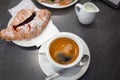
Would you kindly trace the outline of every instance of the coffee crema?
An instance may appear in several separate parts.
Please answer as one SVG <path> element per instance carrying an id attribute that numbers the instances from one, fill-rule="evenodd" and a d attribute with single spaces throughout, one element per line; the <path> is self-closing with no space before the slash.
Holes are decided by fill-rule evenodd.
<path id="1" fill-rule="evenodd" d="M 78 56 L 79 52 L 79 48 L 77 44 L 74 40 L 67 38 L 59 38 L 55 40 L 50 44 L 49 50 L 50 54 L 54 61 L 60 64 L 62 64 L 66 65 L 71 63 L 75 61 Z"/>

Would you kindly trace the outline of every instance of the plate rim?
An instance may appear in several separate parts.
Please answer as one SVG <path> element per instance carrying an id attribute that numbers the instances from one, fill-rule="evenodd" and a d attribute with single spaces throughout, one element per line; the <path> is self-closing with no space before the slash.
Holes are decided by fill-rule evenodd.
<path id="1" fill-rule="evenodd" d="M 52 6 L 53 4 L 44 3 L 39 1 L 40 0 L 36 0 L 38 3 L 49 8 L 57 9 L 61 9 L 69 7 L 73 5 L 80 0 L 75 0 L 75 1 L 65 6 L 57 6 L 59 7 Z M 57 5 L 57 4 L 56 3 L 56 5 Z"/>

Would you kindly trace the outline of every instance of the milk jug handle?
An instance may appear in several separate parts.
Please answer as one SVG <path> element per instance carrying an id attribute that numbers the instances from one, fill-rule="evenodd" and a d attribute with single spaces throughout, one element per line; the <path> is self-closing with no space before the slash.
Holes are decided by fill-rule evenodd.
<path id="1" fill-rule="evenodd" d="M 75 5 L 75 11 L 78 17 L 79 10 L 80 11 L 83 7 L 83 5 L 79 3 Z"/>

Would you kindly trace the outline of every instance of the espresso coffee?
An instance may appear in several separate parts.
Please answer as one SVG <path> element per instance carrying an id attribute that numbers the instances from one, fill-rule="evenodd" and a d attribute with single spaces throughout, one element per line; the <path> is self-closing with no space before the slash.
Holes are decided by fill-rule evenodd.
<path id="1" fill-rule="evenodd" d="M 60 64 L 62 64 L 66 65 L 71 63 L 75 61 L 79 53 L 79 48 L 77 44 L 74 40 L 67 38 L 59 38 L 55 40 L 50 44 L 49 50 L 50 54 L 54 61 Z"/>

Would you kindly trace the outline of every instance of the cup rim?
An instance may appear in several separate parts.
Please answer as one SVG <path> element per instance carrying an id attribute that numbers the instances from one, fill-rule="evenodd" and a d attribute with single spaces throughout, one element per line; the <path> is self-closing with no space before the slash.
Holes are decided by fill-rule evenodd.
<path id="1" fill-rule="evenodd" d="M 79 40 L 79 36 L 78 36 L 75 34 L 68 32 L 61 32 L 57 34 L 49 40 L 46 48 L 46 55 L 49 61 L 54 65 L 61 68 L 67 68 L 75 66 L 81 59 L 83 55 L 83 48 L 82 44 Z M 50 55 L 49 52 L 49 46 L 53 40 L 60 38 L 64 38 L 63 37 L 69 38 L 73 40 L 77 43 L 78 46 L 80 51 L 79 50 L 79 54 L 75 61 L 71 63 L 66 65 L 62 64 L 60 64 L 54 61 Z"/>

